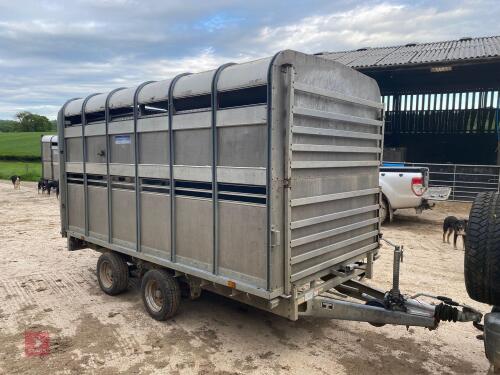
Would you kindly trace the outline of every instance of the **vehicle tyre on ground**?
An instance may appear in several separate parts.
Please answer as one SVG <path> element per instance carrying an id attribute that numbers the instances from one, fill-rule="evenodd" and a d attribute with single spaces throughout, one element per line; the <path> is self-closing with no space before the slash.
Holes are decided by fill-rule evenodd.
<path id="1" fill-rule="evenodd" d="M 389 215 L 388 209 L 389 209 L 386 199 L 383 196 L 380 203 L 379 215 L 380 215 L 381 224 L 383 224 L 388 221 Z"/>
<path id="2" fill-rule="evenodd" d="M 474 300 L 492 305 L 500 305 L 500 193 L 489 192 L 479 194 L 474 201 L 470 211 L 469 220 L 466 232 L 464 266 L 464 272 L 466 288 L 469 295 Z"/>
<path id="3" fill-rule="evenodd" d="M 147 271 L 142 280 L 141 287 L 141 293 L 144 305 L 149 314 L 156 320 L 162 321 L 173 317 L 177 311 L 180 303 L 181 295 L 181 290 L 177 279 L 170 274 L 166 270 L 158 269 L 154 269 Z"/>
<path id="4" fill-rule="evenodd" d="M 129 272 L 128 266 L 123 256 L 114 252 L 105 252 L 99 258 L 97 264 L 97 278 L 101 289 L 108 295 L 116 295 L 125 291 L 128 288 Z"/>

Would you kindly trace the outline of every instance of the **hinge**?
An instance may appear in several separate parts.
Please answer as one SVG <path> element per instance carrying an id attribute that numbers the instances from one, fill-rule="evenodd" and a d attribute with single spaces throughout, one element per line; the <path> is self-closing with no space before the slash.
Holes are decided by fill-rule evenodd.
<path id="1" fill-rule="evenodd" d="M 290 178 L 287 178 L 283 179 L 283 187 L 286 188 L 290 188 L 291 186 L 291 180 Z"/>

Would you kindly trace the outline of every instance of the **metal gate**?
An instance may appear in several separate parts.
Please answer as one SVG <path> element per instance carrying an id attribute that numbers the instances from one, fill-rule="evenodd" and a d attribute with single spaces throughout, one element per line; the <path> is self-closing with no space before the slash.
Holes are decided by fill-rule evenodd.
<path id="1" fill-rule="evenodd" d="M 479 192 L 495 191 L 499 191 L 500 181 L 500 166 L 490 165 L 475 165 L 453 164 L 438 164 L 416 163 L 405 163 L 406 166 L 428 167 L 429 171 L 429 187 L 435 187 L 442 186 L 447 187 L 451 187 L 451 193 L 448 200 L 472 202 Z"/>

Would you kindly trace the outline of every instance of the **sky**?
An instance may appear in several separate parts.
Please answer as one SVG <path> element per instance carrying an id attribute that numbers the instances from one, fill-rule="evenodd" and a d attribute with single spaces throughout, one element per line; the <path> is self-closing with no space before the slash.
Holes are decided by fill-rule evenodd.
<path id="1" fill-rule="evenodd" d="M 12 119 L 17 112 L 26 110 L 55 119 L 59 109 L 66 100 L 73 97 L 81 97 L 94 92 L 105 92 L 120 86 L 135 86 L 143 81 L 165 79 L 185 71 L 196 72 L 212 69 L 226 62 L 240 62 L 269 56 L 282 49 L 293 49 L 308 53 L 331 51 L 456 39 L 466 36 L 474 37 L 500 35 L 500 0 L 437 0 L 362 1 L 340 0 L 237 1 L 225 0 L 198 1 L 142 0 L 75 0 L 71 1 L 23 0 L 0 0 L 0 119 Z"/>

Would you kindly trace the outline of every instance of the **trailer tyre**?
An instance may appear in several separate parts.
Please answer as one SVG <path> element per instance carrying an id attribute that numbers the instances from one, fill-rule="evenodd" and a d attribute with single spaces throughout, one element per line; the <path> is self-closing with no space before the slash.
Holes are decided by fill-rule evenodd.
<path id="1" fill-rule="evenodd" d="M 147 311 L 155 320 L 162 321 L 173 317 L 177 311 L 180 303 L 181 296 L 181 292 L 179 284 L 177 280 L 165 270 L 155 269 L 147 271 L 142 280 L 141 287 L 141 291 L 143 302 Z"/>
<path id="2" fill-rule="evenodd" d="M 464 273 L 466 288 L 469 295 L 474 300 L 492 305 L 500 305 L 500 283 L 497 281 L 500 276 L 500 195 L 497 193 L 489 192 L 479 194 L 474 201 L 470 211 L 469 220 L 466 233 L 464 265 Z"/>
<path id="3" fill-rule="evenodd" d="M 389 214 L 389 207 L 385 197 L 382 197 L 380 204 L 379 215 L 381 224 L 383 224 L 388 220 Z"/>
<path id="4" fill-rule="evenodd" d="M 128 287 L 129 271 L 126 261 L 120 254 L 113 252 L 105 252 L 99 258 L 97 264 L 97 278 L 101 289 L 108 295 L 116 295 L 125 291 Z"/>

